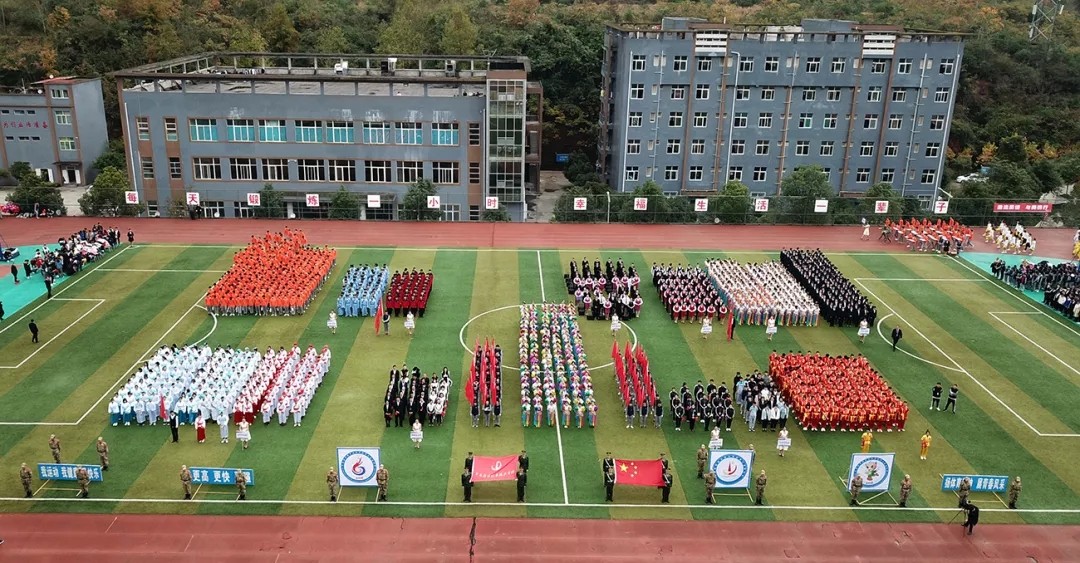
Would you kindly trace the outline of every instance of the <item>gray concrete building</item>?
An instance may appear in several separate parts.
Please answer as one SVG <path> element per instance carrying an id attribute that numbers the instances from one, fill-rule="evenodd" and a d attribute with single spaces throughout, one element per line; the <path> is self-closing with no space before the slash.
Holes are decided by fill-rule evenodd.
<path id="1" fill-rule="evenodd" d="M 665 18 L 660 25 L 609 25 L 606 34 L 598 167 L 613 190 L 628 191 L 651 179 L 669 193 L 706 193 L 719 191 L 728 180 L 742 180 L 755 195 L 776 195 L 784 176 L 802 165 L 819 165 L 827 172 L 831 185 L 842 195 L 860 194 L 876 182 L 890 182 L 899 193 L 930 201 L 940 184 L 964 47 L 962 34 L 906 31 L 902 28 L 831 20 L 805 20 L 798 26 L 729 25 L 688 18 Z"/>
<path id="2" fill-rule="evenodd" d="M 132 184 L 150 213 L 166 215 L 172 202 L 185 201 L 186 192 L 198 192 L 204 214 L 214 217 L 250 216 L 249 196 L 268 183 L 285 194 L 288 216 L 326 216 L 331 195 L 341 186 L 360 195 L 363 219 L 409 219 L 399 212 L 404 192 L 420 178 L 430 179 L 437 187 L 445 220 L 477 220 L 493 198 L 517 221 L 525 217 L 526 196 L 536 193 L 539 175 L 542 87 L 528 81 L 529 61 L 522 57 L 455 57 L 241 53 L 208 53 L 116 72 Z M 319 194 L 319 206 L 309 206 L 308 194 Z M 368 204 L 368 196 L 378 195 L 378 206 Z"/>
<path id="3" fill-rule="evenodd" d="M 92 163 L 107 149 L 108 137 L 100 79 L 61 77 L 35 82 L 26 87 L 0 88 L 0 168 L 9 169 L 15 162 L 26 162 L 44 179 L 57 184 L 77 186 L 93 182 Z"/>

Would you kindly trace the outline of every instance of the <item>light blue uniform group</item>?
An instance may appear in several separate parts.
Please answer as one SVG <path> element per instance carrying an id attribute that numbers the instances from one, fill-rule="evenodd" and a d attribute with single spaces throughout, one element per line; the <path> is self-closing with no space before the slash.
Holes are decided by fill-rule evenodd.
<path id="1" fill-rule="evenodd" d="M 381 267 L 364 265 L 360 267 L 350 266 L 344 278 L 342 292 L 337 301 L 337 311 L 339 316 L 347 317 L 374 316 L 389 281 L 389 271 L 385 265 Z"/>

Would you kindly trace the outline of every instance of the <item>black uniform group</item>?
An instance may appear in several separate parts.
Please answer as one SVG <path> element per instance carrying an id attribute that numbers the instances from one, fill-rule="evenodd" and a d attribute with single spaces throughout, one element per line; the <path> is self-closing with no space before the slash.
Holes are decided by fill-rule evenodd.
<path id="1" fill-rule="evenodd" d="M 706 386 L 699 380 L 693 388 L 693 393 L 684 382 L 678 391 L 673 387 L 669 394 L 672 415 L 676 431 L 681 431 L 683 423 L 687 424 L 689 430 L 693 432 L 699 422 L 706 432 L 712 427 L 720 428 L 723 424 L 730 431 L 735 412 L 732 396 L 723 381 L 718 387 L 711 379 Z"/>
<path id="2" fill-rule="evenodd" d="M 614 262 L 607 260 L 602 270 L 600 260 L 594 260 L 591 266 L 587 259 L 582 259 L 580 263 L 571 260 L 568 274 L 563 274 L 568 293 L 574 296 L 578 314 L 583 315 L 589 320 L 610 320 L 613 314 L 624 320 L 638 317 L 643 301 L 639 294 L 640 279 L 634 265 L 625 265 L 621 258 Z"/>
<path id="3" fill-rule="evenodd" d="M 662 265 L 652 264 L 652 281 L 670 317 L 677 322 L 682 320 L 697 321 L 705 317 L 715 318 L 718 310 L 723 306 L 723 301 L 706 271 L 702 268 L 670 264 Z"/>
<path id="4" fill-rule="evenodd" d="M 877 315 L 876 307 L 863 295 L 853 285 L 820 250 L 786 249 L 781 251 L 781 262 L 784 266 L 815 301 L 821 310 L 821 316 L 832 326 L 858 325 L 862 320 L 867 320 L 868 325 L 873 326 Z"/>
<path id="5" fill-rule="evenodd" d="M 444 367 L 441 375 L 437 377 L 434 373 L 430 377 L 424 376 L 418 367 L 413 367 L 411 373 L 405 365 L 400 370 L 394 365 L 390 371 L 389 380 L 384 400 L 384 417 L 386 427 L 390 427 L 392 420 L 394 427 L 407 427 L 418 420 L 421 425 L 441 425 L 445 415 L 449 394 L 449 390 L 452 384 L 448 368 Z"/>

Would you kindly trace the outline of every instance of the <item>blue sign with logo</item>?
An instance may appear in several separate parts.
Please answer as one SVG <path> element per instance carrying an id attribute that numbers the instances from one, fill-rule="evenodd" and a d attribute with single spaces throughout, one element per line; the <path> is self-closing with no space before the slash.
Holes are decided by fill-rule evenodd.
<path id="1" fill-rule="evenodd" d="M 235 477 L 237 472 L 243 472 L 247 478 L 247 486 L 255 486 L 254 471 L 250 469 L 226 468 L 190 467 L 189 470 L 191 474 L 193 484 L 202 485 L 236 485 L 236 479 Z"/>
<path id="2" fill-rule="evenodd" d="M 557 153 L 555 159 L 556 163 L 568 163 L 570 159 L 570 154 Z"/>
<path id="3" fill-rule="evenodd" d="M 78 467 L 82 467 L 86 469 L 91 482 L 99 482 L 103 481 L 101 466 L 95 465 L 61 464 L 38 463 L 39 479 L 43 480 L 64 481 L 76 481 L 77 479 L 75 472 Z"/>
<path id="4" fill-rule="evenodd" d="M 965 477 L 970 479 L 970 492 L 982 492 L 1003 493 L 1007 492 L 1009 484 L 1009 476 L 981 475 L 954 474 L 944 474 L 942 478 L 941 491 L 958 491 L 961 483 Z"/>

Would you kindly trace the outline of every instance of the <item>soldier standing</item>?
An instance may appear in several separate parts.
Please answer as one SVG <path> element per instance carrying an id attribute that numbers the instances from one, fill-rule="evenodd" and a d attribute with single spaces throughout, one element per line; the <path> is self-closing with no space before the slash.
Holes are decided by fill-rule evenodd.
<path id="1" fill-rule="evenodd" d="M 239 495 L 238 500 L 246 500 L 246 494 L 247 476 L 243 471 L 237 470 L 235 473 L 235 479 L 236 485 L 238 489 Z"/>
<path id="2" fill-rule="evenodd" d="M 613 502 L 613 492 L 615 481 L 614 465 L 606 467 L 604 474 L 604 482 L 606 494 L 606 502 Z"/>
<path id="3" fill-rule="evenodd" d="M 61 463 L 61 444 L 59 439 L 52 433 L 49 440 L 49 446 L 55 463 Z"/>
<path id="4" fill-rule="evenodd" d="M 473 469 L 473 463 L 474 459 L 473 456 L 473 452 L 469 451 L 466 458 L 464 462 L 464 468 L 467 472 L 471 474 Z"/>
<path id="5" fill-rule="evenodd" d="M 525 469 L 519 466 L 516 477 L 517 495 L 517 502 L 524 502 L 527 482 L 527 475 Z"/>
<path id="6" fill-rule="evenodd" d="M 387 501 L 387 490 L 389 474 L 387 469 L 382 465 L 380 465 L 376 473 L 376 479 L 378 487 L 377 496 L 377 502 L 383 502 Z"/>
<path id="7" fill-rule="evenodd" d="M 467 502 L 471 503 L 471 497 L 473 484 L 471 480 L 471 471 L 467 469 L 461 474 L 461 484 L 463 488 L 463 502 Z"/>
<path id="8" fill-rule="evenodd" d="M 190 471 L 185 464 L 181 466 L 180 477 L 184 494 L 184 500 L 191 500 L 192 497 L 191 492 L 191 488 L 192 476 Z"/>
<path id="9" fill-rule="evenodd" d="M 1016 509 L 1016 505 L 1022 489 L 1021 479 L 1018 475 L 1010 486 L 1008 493 L 1009 497 L 1008 508 L 1012 509 Z"/>
<path id="10" fill-rule="evenodd" d="M 705 500 L 706 504 L 715 504 L 714 495 L 714 490 L 716 482 L 716 477 L 714 472 L 710 471 L 704 475 L 706 496 Z"/>
<path id="11" fill-rule="evenodd" d="M 89 496 L 88 490 L 89 480 L 89 474 L 86 468 L 80 465 L 76 469 L 75 475 L 80 489 L 78 495 L 85 499 Z"/>
<path id="12" fill-rule="evenodd" d="M 98 437 L 96 444 L 96 450 L 99 456 L 103 471 L 107 471 L 109 467 L 109 447 L 102 437 Z"/>
<path id="13" fill-rule="evenodd" d="M 856 474 L 850 485 L 850 505 L 854 506 L 858 505 L 858 498 L 864 483 L 861 475 Z"/>
<path id="14" fill-rule="evenodd" d="M 662 492 L 662 496 L 661 503 L 669 503 L 669 498 L 670 492 L 673 482 L 673 477 L 667 468 L 664 468 L 662 476 L 663 480 L 663 484 L 661 488 Z"/>
<path id="15" fill-rule="evenodd" d="M 766 486 L 767 482 L 767 478 L 765 470 L 763 469 L 756 480 L 756 491 L 757 495 L 755 501 L 755 505 L 763 505 L 763 496 Z"/>
<path id="16" fill-rule="evenodd" d="M 962 508 L 967 503 L 971 488 L 971 483 L 970 478 L 964 477 L 959 485 L 958 496 L 959 498 L 958 507 Z"/>
<path id="17" fill-rule="evenodd" d="M 900 498 L 899 507 L 906 507 L 906 503 L 911 493 L 913 486 L 910 475 L 906 475 L 901 483 L 900 492 Z"/>
<path id="18" fill-rule="evenodd" d="M 606 474 L 609 470 L 614 471 L 614 460 L 612 456 L 611 452 L 606 452 L 606 456 L 602 460 L 602 471 Z"/>
<path id="19" fill-rule="evenodd" d="M 696 454 L 698 471 L 697 476 L 698 479 L 704 479 L 704 472 L 708 457 L 708 452 L 705 445 L 702 444 Z"/>
<path id="20" fill-rule="evenodd" d="M 523 470 L 527 473 L 529 466 L 529 459 L 527 454 L 525 450 L 522 450 L 520 455 L 518 457 L 519 468 Z"/>
<path id="21" fill-rule="evenodd" d="M 25 497 L 29 498 L 33 497 L 33 493 L 31 489 L 32 479 L 32 474 L 26 463 L 22 463 L 20 470 L 20 479 L 25 493 Z"/>
<path id="22" fill-rule="evenodd" d="M 332 467 L 327 474 L 326 481 L 328 488 L 331 502 L 336 502 L 339 484 L 339 476 L 334 467 Z"/>

